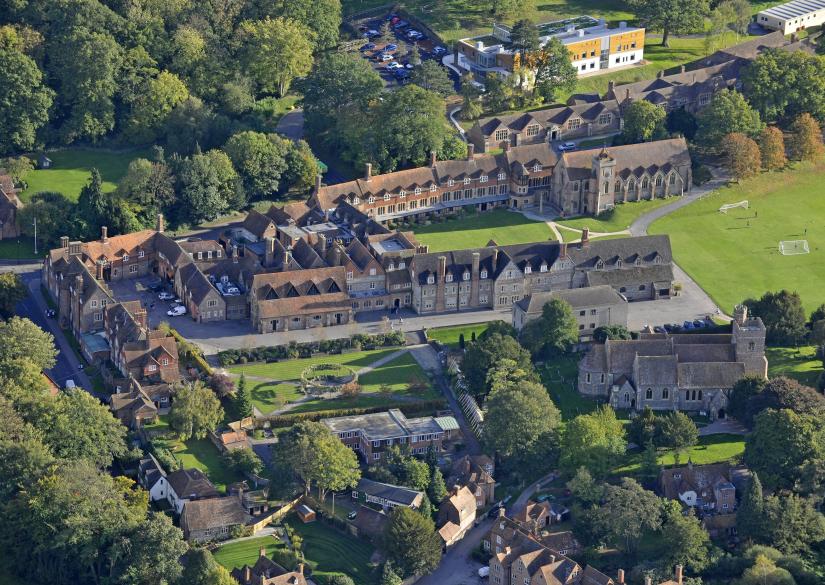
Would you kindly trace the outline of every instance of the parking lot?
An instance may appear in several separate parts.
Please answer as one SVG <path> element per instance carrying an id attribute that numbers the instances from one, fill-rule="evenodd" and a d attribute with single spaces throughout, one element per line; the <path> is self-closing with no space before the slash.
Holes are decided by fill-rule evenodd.
<path id="1" fill-rule="evenodd" d="M 367 42 L 359 48 L 359 52 L 381 76 L 387 86 L 392 87 L 408 83 L 414 67 L 427 60 L 435 60 L 440 63 L 441 59 L 447 52 L 446 46 L 438 44 L 438 39 L 431 38 L 398 15 L 390 14 L 384 17 L 364 20 L 354 23 L 360 34 Z M 391 39 L 382 39 L 382 28 L 389 23 Z M 414 62 L 413 47 L 417 47 L 420 62 Z M 458 89 L 458 77 L 448 69 L 457 89 Z"/>

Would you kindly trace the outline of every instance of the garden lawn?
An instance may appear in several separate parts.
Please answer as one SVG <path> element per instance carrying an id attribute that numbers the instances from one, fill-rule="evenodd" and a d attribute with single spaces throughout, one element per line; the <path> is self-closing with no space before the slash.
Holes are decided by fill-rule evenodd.
<path id="1" fill-rule="evenodd" d="M 197 468 L 204 472 L 219 491 L 225 491 L 227 485 L 244 479 L 243 477 L 233 472 L 226 464 L 214 444 L 208 438 L 191 440 L 184 442 L 172 439 L 160 441 L 161 445 L 168 447 L 180 462 L 183 468 Z"/>
<path id="2" fill-rule="evenodd" d="M 483 212 L 460 219 L 456 219 L 414 228 L 415 236 L 421 243 L 429 246 L 430 252 L 439 252 L 447 250 L 466 249 L 485 246 L 492 239 L 500 245 L 507 245 L 543 241 L 553 238 L 552 232 L 545 223 L 531 220 L 519 213 L 499 209 L 487 212 Z"/>
<path id="3" fill-rule="evenodd" d="M 262 546 L 266 548 L 267 556 L 271 556 L 272 552 L 276 550 L 285 548 L 285 544 L 280 540 L 272 536 L 263 537 L 244 540 L 223 545 L 213 551 L 213 555 L 216 561 L 230 571 L 235 568 L 239 568 L 245 565 L 254 565 L 259 556 L 259 551 Z"/>
<path id="4" fill-rule="evenodd" d="M 484 323 L 434 328 L 427 330 L 427 339 L 437 341 L 453 349 L 458 348 L 459 344 L 459 337 L 463 332 L 466 344 L 470 343 L 474 332 L 477 338 L 489 328 L 490 322 Z"/>
<path id="5" fill-rule="evenodd" d="M 380 581 L 377 567 L 370 566 L 369 560 L 372 554 L 372 547 L 365 541 L 357 539 L 323 524 L 320 520 L 305 525 L 294 515 L 290 515 L 287 522 L 303 539 L 303 548 L 304 556 L 312 567 L 314 575 L 323 575 L 333 573 L 344 573 L 351 577 L 357 585 L 377 585 Z"/>
<path id="6" fill-rule="evenodd" d="M 769 377 L 785 376 L 796 380 L 804 384 L 815 387 L 819 376 L 823 371 L 823 361 L 816 357 L 816 348 L 811 346 L 804 346 L 799 348 L 785 347 L 767 347 L 766 351 L 769 367 Z"/>
<path id="7" fill-rule="evenodd" d="M 699 443 L 681 456 L 680 465 L 686 464 L 689 458 L 694 464 L 701 465 L 725 462 L 738 459 L 744 453 L 745 445 L 745 437 L 740 435 L 726 434 L 717 434 L 699 437 Z M 618 475 L 625 475 L 639 470 L 643 453 L 638 449 L 626 455 L 620 464 L 613 472 Z M 670 451 L 660 451 L 658 459 L 659 465 L 670 466 L 675 465 L 674 453 Z"/>
<path id="8" fill-rule="evenodd" d="M 20 194 L 21 200 L 25 203 L 36 193 L 42 191 L 60 192 L 68 199 L 76 201 L 83 186 L 87 184 L 93 167 L 100 171 L 103 182 L 103 192 L 114 191 L 118 181 L 125 175 L 129 164 L 133 159 L 148 156 L 148 151 L 138 150 L 117 153 L 93 149 L 73 148 L 46 153 L 53 163 L 51 169 L 35 170 L 24 177 L 29 187 Z"/>
<path id="9" fill-rule="evenodd" d="M 311 365 L 324 364 L 343 364 L 358 370 L 403 348 L 394 347 L 366 351 L 329 355 L 323 355 L 302 359 L 294 359 L 268 363 L 259 363 L 229 366 L 228 373 L 239 375 L 243 373 L 249 376 L 268 378 L 276 381 L 299 380 L 303 371 Z"/>
<path id="10" fill-rule="evenodd" d="M 625 230 L 640 216 L 662 206 L 675 202 L 676 197 L 617 204 L 613 210 L 608 210 L 595 217 L 582 217 L 558 221 L 557 224 L 579 230 L 588 227 L 591 233 L 607 233 Z M 561 228 L 560 230 L 566 242 L 569 235 L 572 239 L 579 239 L 581 235 Z"/>
<path id="11" fill-rule="evenodd" d="M 297 385 L 292 383 L 259 381 L 247 380 L 247 385 L 250 389 L 250 393 L 253 405 L 262 413 L 266 414 L 282 406 L 303 396 L 300 392 Z"/>
<path id="12" fill-rule="evenodd" d="M 598 406 L 599 402 L 582 396 L 577 390 L 578 360 L 576 356 L 565 356 L 555 359 L 546 361 L 543 366 L 538 368 L 542 383 L 548 390 L 553 401 L 561 412 L 563 421 L 568 421 L 581 414 L 586 414 L 592 412 Z"/>
<path id="13" fill-rule="evenodd" d="M 0 240 L 0 259 L 13 260 L 23 260 L 40 259 L 46 254 L 41 241 L 37 256 L 34 253 L 34 243 L 33 239 L 25 236 L 18 237 L 20 238 Z"/>
<path id="14" fill-rule="evenodd" d="M 768 291 L 787 289 L 798 292 L 808 313 L 825 301 L 825 183 L 822 179 L 825 163 L 803 164 L 781 173 L 766 173 L 732 186 L 723 188 L 653 223 L 649 233 L 670 235 L 674 256 L 677 263 L 704 288 L 724 311 L 730 312 L 736 304 L 750 297 L 758 297 Z M 810 254 L 785 256 L 778 252 L 779 240 L 808 239 Z M 749 200 L 750 209 L 735 208 L 724 215 L 717 210 L 722 204 L 742 201 Z"/>

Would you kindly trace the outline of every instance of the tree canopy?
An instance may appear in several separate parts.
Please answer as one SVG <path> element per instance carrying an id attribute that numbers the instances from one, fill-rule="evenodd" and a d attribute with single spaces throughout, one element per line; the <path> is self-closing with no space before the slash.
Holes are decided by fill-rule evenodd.
<path id="1" fill-rule="evenodd" d="M 520 337 L 521 342 L 535 356 L 554 357 L 567 352 L 579 341 L 578 324 L 573 314 L 573 310 L 569 303 L 561 299 L 554 298 L 543 305 L 541 316 L 527 323 L 522 330 Z"/>
<path id="2" fill-rule="evenodd" d="M 578 416 L 568 423 L 562 435 L 560 462 L 561 467 L 570 473 L 583 466 L 595 477 L 604 477 L 610 470 L 616 458 L 624 454 L 626 447 L 625 433 L 622 423 L 617 418 L 613 408 L 603 404 L 592 413 Z"/>
<path id="3" fill-rule="evenodd" d="M 437 567 L 441 559 L 441 542 L 432 520 L 407 507 L 400 506 L 392 509 L 384 538 L 384 548 L 388 558 L 404 578 L 417 574 L 421 575 L 430 573 Z"/>

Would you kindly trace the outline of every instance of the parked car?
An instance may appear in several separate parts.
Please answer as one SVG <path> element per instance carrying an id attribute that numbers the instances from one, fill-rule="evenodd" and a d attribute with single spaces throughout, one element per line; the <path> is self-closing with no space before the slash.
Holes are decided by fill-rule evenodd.
<path id="1" fill-rule="evenodd" d="M 387 53 L 383 53 L 379 55 L 378 60 L 384 62 L 388 61 L 392 61 L 394 59 L 393 55 Z"/>
<path id="2" fill-rule="evenodd" d="M 683 323 L 683 327 L 685 330 L 689 330 L 694 329 L 694 326 L 692 322 L 690 321 L 686 321 Z"/>
<path id="3" fill-rule="evenodd" d="M 410 70 L 414 69 L 415 66 L 411 63 L 405 63 L 404 66 L 406 69 Z"/>
<path id="4" fill-rule="evenodd" d="M 164 291 L 158 294 L 158 299 L 162 301 L 171 300 L 175 299 L 175 295 L 172 293 Z"/>
<path id="5" fill-rule="evenodd" d="M 374 29 L 368 29 L 365 34 L 368 38 L 372 38 L 380 36 L 381 33 L 378 30 Z"/>
<path id="6" fill-rule="evenodd" d="M 665 333 L 666 331 L 664 327 L 660 326 L 656 325 L 658 326 L 654 326 L 653 331 L 656 333 Z"/>
<path id="7" fill-rule="evenodd" d="M 76 388 L 76 385 L 73 379 L 67 379 L 64 384 L 64 388 L 67 389 L 72 389 Z"/>
<path id="8" fill-rule="evenodd" d="M 417 39 L 422 37 L 423 35 L 424 34 L 414 29 L 410 29 L 412 30 L 407 31 L 406 36 L 411 39 Z"/>
<path id="9" fill-rule="evenodd" d="M 479 578 L 483 579 L 489 577 L 489 573 L 490 571 L 489 566 L 483 566 L 478 569 L 478 574 Z"/>
<path id="10" fill-rule="evenodd" d="M 53 309 L 47 309 L 45 313 L 46 317 L 53 318 L 55 317 L 56 313 L 57 312 Z"/>
<path id="11" fill-rule="evenodd" d="M 557 150 L 560 152 L 570 151 L 575 150 L 577 146 L 576 143 L 572 142 L 566 142 L 562 143 L 557 146 Z"/>
<path id="12" fill-rule="evenodd" d="M 376 48 L 376 44 L 371 42 L 370 42 L 368 43 L 367 43 L 361 47 L 361 51 L 366 51 L 373 50 Z"/>
<path id="13" fill-rule="evenodd" d="M 536 498 L 536 502 L 541 503 L 547 501 L 555 501 L 556 497 L 552 494 L 542 494 Z"/>
<path id="14" fill-rule="evenodd" d="M 393 27 L 394 30 L 398 30 L 406 27 L 409 26 L 409 22 L 406 21 L 402 19 L 396 21 Z"/>
<path id="15" fill-rule="evenodd" d="M 392 61 L 386 65 L 386 69 L 392 71 L 398 69 L 403 69 L 402 65 L 395 61 Z"/>
<path id="16" fill-rule="evenodd" d="M 694 328 L 698 328 L 697 329 L 706 327 L 706 325 L 704 321 L 697 319 L 693 321 Z"/>
<path id="17" fill-rule="evenodd" d="M 433 54 L 438 55 L 439 55 L 443 54 L 447 52 L 446 48 L 442 46 L 436 46 L 433 50 Z"/>
<path id="18" fill-rule="evenodd" d="M 393 43 L 390 43 L 384 47 L 384 51 L 388 52 L 391 51 L 395 51 L 398 49 L 398 45 Z"/>
<path id="19" fill-rule="evenodd" d="M 167 311 L 167 316 L 180 316 L 185 315 L 187 311 L 185 306 L 178 305 Z"/>

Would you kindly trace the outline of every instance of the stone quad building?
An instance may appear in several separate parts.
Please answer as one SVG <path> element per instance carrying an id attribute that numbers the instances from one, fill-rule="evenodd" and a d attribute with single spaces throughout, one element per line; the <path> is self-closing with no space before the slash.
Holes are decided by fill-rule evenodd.
<path id="1" fill-rule="evenodd" d="M 603 344 L 593 344 L 579 364 L 578 383 L 579 392 L 585 396 L 606 398 L 614 408 L 629 408 L 639 411 L 648 406 L 654 410 L 675 410 L 705 412 L 713 419 L 725 417 L 729 389 L 744 376 L 758 376 L 766 378 L 768 364 L 765 354 L 765 327 L 761 319 L 749 317 L 745 306 L 736 306 L 731 334 L 684 333 L 680 334 L 643 334 L 637 340 L 608 340 Z"/>

